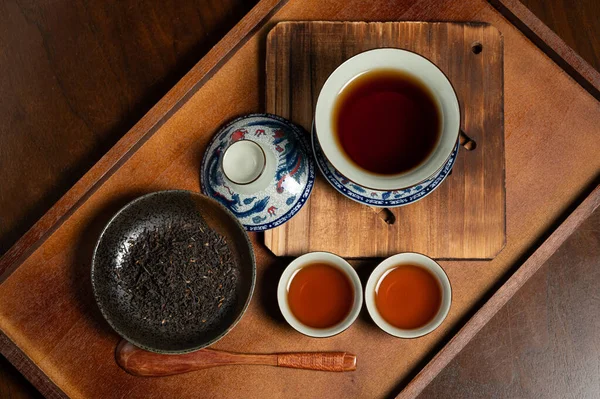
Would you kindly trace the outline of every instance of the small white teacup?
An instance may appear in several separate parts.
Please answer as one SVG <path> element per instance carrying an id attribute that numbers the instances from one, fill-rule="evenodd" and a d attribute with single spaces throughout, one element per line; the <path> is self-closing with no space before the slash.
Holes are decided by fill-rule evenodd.
<path id="1" fill-rule="evenodd" d="M 432 259 L 424 255 L 417 253 L 401 253 L 390 257 L 381 262 L 374 270 L 370 276 L 365 289 L 365 300 L 367 309 L 374 322 L 384 331 L 393 336 L 403 338 L 416 338 L 427 334 L 439 327 L 446 317 L 450 309 L 452 297 L 450 282 L 446 274 L 440 265 Z M 434 317 L 424 325 L 413 329 L 402 329 L 395 326 L 388 322 L 381 314 L 377 307 L 376 298 L 377 293 L 382 281 L 389 272 L 397 266 L 406 265 L 409 264 L 424 268 L 434 276 L 439 284 L 441 291 L 441 302 L 438 310 Z"/>
<path id="2" fill-rule="evenodd" d="M 295 329 L 301 333 L 311 337 L 323 338 L 339 334 L 351 326 L 358 316 L 362 307 L 363 299 L 362 284 L 354 268 L 346 261 L 342 258 L 334 254 L 327 252 L 312 252 L 303 255 L 297 258 L 288 265 L 280 279 L 278 287 L 277 296 L 279 307 L 286 321 Z M 332 326 L 324 328 L 317 328 L 309 326 L 301 322 L 294 314 L 291 309 L 288 299 L 288 294 L 290 285 L 296 274 L 304 267 L 315 263 L 326 264 L 335 268 L 342 272 L 346 277 L 352 287 L 353 293 L 353 302 L 347 315 L 338 323 Z"/>

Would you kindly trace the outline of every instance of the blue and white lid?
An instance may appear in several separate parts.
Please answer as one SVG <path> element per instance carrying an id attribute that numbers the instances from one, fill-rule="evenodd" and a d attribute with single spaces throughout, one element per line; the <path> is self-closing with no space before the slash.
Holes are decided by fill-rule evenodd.
<path id="1" fill-rule="evenodd" d="M 203 158 L 201 169 L 201 187 L 203 192 L 226 206 L 240 221 L 247 231 L 263 231 L 279 226 L 293 217 L 307 201 L 314 185 L 315 171 L 311 149 L 306 133 L 294 124 L 280 117 L 269 114 L 251 114 L 234 120 L 219 130 L 209 144 Z"/>

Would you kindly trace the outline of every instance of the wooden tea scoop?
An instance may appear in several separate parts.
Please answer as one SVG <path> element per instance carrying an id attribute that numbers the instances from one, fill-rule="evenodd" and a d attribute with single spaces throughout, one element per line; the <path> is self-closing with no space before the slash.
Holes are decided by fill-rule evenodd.
<path id="1" fill-rule="evenodd" d="M 228 365 L 262 365 L 311 370 L 340 372 L 356 370 L 356 356 L 345 352 L 282 353 L 272 354 L 251 354 L 237 353 L 208 349 L 202 349 L 188 354 L 174 355 L 159 354 L 143 350 L 122 339 L 116 350 L 116 360 L 120 367 L 129 373 L 138 376 L 165 376 L 179 374 L 212 367 Z"/>

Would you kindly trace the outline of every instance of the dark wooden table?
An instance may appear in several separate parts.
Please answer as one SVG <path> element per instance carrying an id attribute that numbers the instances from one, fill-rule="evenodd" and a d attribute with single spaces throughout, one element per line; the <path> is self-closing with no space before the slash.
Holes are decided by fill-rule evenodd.
<path id="1" fill-rule="evenodd" d="M 143 115 L 196 62 L 252 7 L 256 0 L 190 0 L 183 2 L 153 0 L 108 2 L 6 0 L 0 7 L 0 55 L 2 70 L 0 85 L 0 253 L 4 252 Z M 597 318 L 598 298 L 593 295 L 600 283 L 593 266 L 600 264 L 599 217 L 595 217 L 576 234 L 426 390 L 421 397 L 499 396 L 501 392 L 507 397 L 571 397 L 599 396 L 598 376 L 600 350 Z M 528 7 L 596 69 L 600 70 L 600 4 L 597 0 L 522 0 Z M 0 361 L 0 398 L 27 398 L 39 395 L 7 361 Z"/>
<path id="2" fill-rule="evenodd" d="M 85 1 L 77 0 L 5 0 L 0 5 L 0 151 L 0 256 L 38 219 L 93 165 L 255 4 L 257 0 L 190 0 L 184 1 L 154 0 Z M 0 357 L 0 398 L 26 398 L 36 396 L 37 392 L 5 359 Z"/>
<path id="3" fill-rule="evenodd" d="M 569 398 L 600 398 L 600 314 L 600 207 L 559 249 L 511 299 L 442 372 L 419 394 L 419 399 L 454 398 Z"/>

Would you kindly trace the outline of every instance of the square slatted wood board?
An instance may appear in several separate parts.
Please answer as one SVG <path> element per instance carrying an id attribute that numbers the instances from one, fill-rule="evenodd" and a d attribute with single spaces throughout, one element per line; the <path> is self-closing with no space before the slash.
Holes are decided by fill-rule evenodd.
<path id="1" fill-rule="evenodd" d="M 392 22 L 384 23 L 345 22 L 284 22 L 274 27 L 267 37 L 266 58 L 266 111 L 291 119 L 310 132 L 317 99 L 322 85 L 335 68 L 355 54 L 375 48 L 390 47 L 413 51 L 430 59 L 449 77 L 458 95 L 462 113 L 462 129 L 478 144 L 474 151 L 460 150 L 450 176 L 435 190 L 415 203 L 390 209 L 396 219 L 393 224 L 385 223 L 379 210 L 358 203 L 340 194 L 320 175 L 306 206 L 287 223 L 265 233 L 265 243 L 277 256 L 297 256 L 310 251 L 329 251 L 349 258 L 382 257 L 405 251 L 421 252 L 438 259 L 492 259 L 505 245 L 503 42 L 500 32 L 489 24 L 465 23 Z M 402 198 L 406 195 L 402 191 L 374 195 L 356 193 L 379 205 L 396 197 Z"/>

